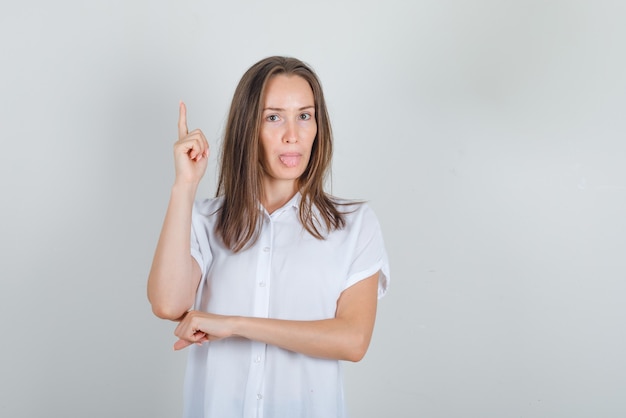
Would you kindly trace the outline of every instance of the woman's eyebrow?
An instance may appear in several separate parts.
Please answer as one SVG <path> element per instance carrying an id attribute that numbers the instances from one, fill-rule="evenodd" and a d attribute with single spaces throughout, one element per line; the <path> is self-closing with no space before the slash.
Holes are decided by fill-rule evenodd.
<path id="1" fill-rule="evenodd" d="M 265 111 L 269 110 L 272 111 L 285 111 L 285 109 L 283 108 L 269 107 L 267 107 L 262 110 Z M 314 106 L 312 105 L 308 105 L 310 106 L 305 106 L 298 109 L 298 111 L 301 111 L 309 109 L 314 109 Z"/>

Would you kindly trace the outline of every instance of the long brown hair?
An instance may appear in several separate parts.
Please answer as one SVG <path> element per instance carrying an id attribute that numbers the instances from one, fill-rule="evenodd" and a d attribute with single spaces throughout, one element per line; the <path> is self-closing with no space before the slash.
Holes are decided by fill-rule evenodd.
<path id="1" fill-rule="evenodd" d="M 216 228 L 225 245 L 236 253 L 256 241 L 262 220 L 259 208 L 262 191 L 262 172 L 260 156 L 260 129 L 264 94 L 267 82 L 272 77 L 279 74 L 300 76 L 308 82 L 314 94 L 317 131 L 308 165 L 298 181 L 299 190 L 302 196 L 299 207 L 299 218 L 306 230 L 318 239 L 324 239 L 325 233 L 345 227 L 344 214 L 338 209 L 339 203 L 322 189 L 330 168 L 332 153 L 332 131 L 320 81 L 312 69 L 300 60 L 289 57 L 272 56 L 257 62 L 244 74 L 235 91 L 227 121 L 222 149 L 217 196 L 223 196 L 223 204 L 219 212 Z M 314 207 L 319 213 L 319 219 L 314 212 Z"/>

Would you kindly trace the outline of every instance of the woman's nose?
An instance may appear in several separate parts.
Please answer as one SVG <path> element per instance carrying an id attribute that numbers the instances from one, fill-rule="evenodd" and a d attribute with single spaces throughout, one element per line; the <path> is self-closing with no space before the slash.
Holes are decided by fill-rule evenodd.
<path id="1" fill-rule="evenodd" d="M 294 143 L 298 141 L 298 138 L 297 125 L 295 122 L 291 121 L 286 124 L 286 130 L 284 134 L 283 141 L 287 143 Z"/>

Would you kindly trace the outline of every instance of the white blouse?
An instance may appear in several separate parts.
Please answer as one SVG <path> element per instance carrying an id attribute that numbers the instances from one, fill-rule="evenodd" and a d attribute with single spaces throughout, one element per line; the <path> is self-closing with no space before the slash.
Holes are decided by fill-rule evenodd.
<path id="1" fill-rule="evenodd" d="M 225 248 L 215 232 L 216 211 L 221 205 L 221 197 L 196 203 L 192 216 L 191 252 L 201 268 L 202 277 L 197 294 L 195 309 L 218 314 L 298 320 L 320 320 L 334 317 L 338 299 L 343 290 L 379 271 L 379 298 L 385 294 L 389 281 L 389 266 L 380 228 L 374 212 L 365 204 L 346 206 L 346 228 L 329 233 L 325 240 L 316 239 L 304 229 L 298 217 L 299 193 L 290 202 L 270 215 L 265 211 L 260 236 L 253 246 L 237 253 Z M 346 417 L 340 361 L 315 358 L 244 338 L 234 337 L 188 347 L 189 355 L 185 384 L 185 418 L 286 418 L 313 417 L 317 418 Z"/>

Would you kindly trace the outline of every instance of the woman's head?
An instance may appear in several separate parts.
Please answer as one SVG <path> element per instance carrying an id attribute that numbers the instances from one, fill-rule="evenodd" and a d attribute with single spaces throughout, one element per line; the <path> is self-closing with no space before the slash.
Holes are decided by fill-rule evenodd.
<path id="1" fill-rule="evenodd" d="M 258 213 L 258 204 L 262 201 L 263 181 L 266 171 L 267 155 L 261 143 L 261 133 L 265 96 L 271 79 L 282 76 L 292 79 L 297 76 L 307 82 L 312 94 L 314 103 L 315 135 L 311 145 L 308 163 L 296 181 L 297 188 L 302 195 L 300 207 L 300 218 L 306 229 L 319 239 L 323 236 L 320 227 L 327 230 L 343 227 L 343 217 L 336 209 L 330 198 L 325 194 L 323 186 L 330 167 L 332 155 L 332 131 L 320 81 L 312 69 L 300 60 L 288 57 L 272 56 L 259 61 L 246 71 L 235 90 L 227 121 L 222 149 L 221 163 L 217 194 L 225 198 L 217 228 L 226 245 L 237 252 L 255 239 L 261 218 Z M 320 210 L 322 219 L 315 219 L 312 210 L 314 206 Z"/>
<path id="2" fill-rule="evenodd" d="M 332 136 L 330 123 L 321 85 L 318 78 L 311 68 L 301 61 L 294 58 L 274 56 L 262 60 L 253 65 L 243 76 L 235 91 L 228 118 L 222 151 L 222 162 L 218 194 L 224 194 L 231 188 L 226 184 L 234 181 L 240 185 L 246 184 L 250 187 L 257 188 L 261 186 L 263 155 L 259 144 L 261 124 L 263 116 L 264 98 L 269 80 L 278 75 L 284 75 L 289 77 L 298 76 L 305 80 L 313 92 L 317 130 L 308 165 L 299 180 L 299 188 L 307 188 L 316 183 L 322 186 L 331 162 L 332 152 Z M 261 197 L 255 193 L 257 199 Z"/>

